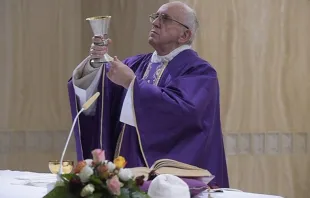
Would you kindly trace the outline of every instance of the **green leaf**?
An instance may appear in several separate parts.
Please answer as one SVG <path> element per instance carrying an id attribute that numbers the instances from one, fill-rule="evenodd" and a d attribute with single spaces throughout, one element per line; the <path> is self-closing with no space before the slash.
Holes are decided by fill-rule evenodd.
<path id="1" fill-rule="evenodd" d="M 133 180 L 130 180 L 124 183 L 124 187 L 131 189 L 131 191 L 138 191 L 141 189 L 135 184 L 137 183 Z"/>
<path id="2" fill-rule="evenodd" d="M 135 181 L 133 181 L 132 185 L 132 189 L 135 191 L 141 191 L 139 186 L 137 185 Z"/>
<path id="3" fill-rule="evenodd" d="M 96 191 L 107 191 L 107 187 L 105 183 L 99 178 L 93 175 L 92 175 L 89 180 L 89 183 L 93 184 L 95 187 Z"/>
<path id="4" fill-rule="evenodd" d="M 117 197 L 120 198 L 130 198 L 130 192 L 128 188 L 121 188 L 121 195 Z"/>
<path id="5" fill-rule="evenodd" d="M 75 177 L 79 177 L 77 175 L 73 174 L 63 174 L 60 176 L 63 181 L 67 183 L 73 178 Z"/>
<path id="6" fill-rule="evenodd" d="M 101 164 L 102 163 L 97 163 L 94 167 L 93 169 L 94 173 L 94 175 L 98 177 L 99 175 L 98 169 L 97 169 Z"/>
<path id="7" fill-rule="evenodd" d="M 91 183 L 95 185 L 103 185 L 104 184 L 101 180 L 101 179 L 93 175 L 89 178 L 90 183 Z"/>
<path id="8" fill-rule="evenodd" d="M 143 192 L 135 191 L 137 192 L 132 192 L 132 194 L 131 198 L 150 198 L 149 195 Z"/>
<path id="9" fill-rule="evenodd" d="M 74 198 L 70 193 L 66 187 L 64 186 L 57 186 L 46 195 L 42 198 Z"/>

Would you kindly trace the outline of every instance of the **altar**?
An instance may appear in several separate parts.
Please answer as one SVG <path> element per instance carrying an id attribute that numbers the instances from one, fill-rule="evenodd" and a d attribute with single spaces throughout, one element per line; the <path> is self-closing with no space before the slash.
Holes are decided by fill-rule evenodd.
<path id="1" fill-rule="evenodd" d="M 40 173 L 20 171 L 2 170 L 0 172 L 0 198 L 21 198 L 19 197 L 27 198 L 42 198 L 48 191 L 51 187 L 50 183 L 51 184 L 56 181 L 56 175 L 49 173 Z M 223 189 L 223 192 L 218 192 L 210 193 L 210 197 L 208 192 L 204 192 L 196 196 L 195 198 L 210 198 L 208 197 L 215 198 L 281 198 L 283 197 L 271 195 L 257 194 L 245 192 L 233 189 Z"/>

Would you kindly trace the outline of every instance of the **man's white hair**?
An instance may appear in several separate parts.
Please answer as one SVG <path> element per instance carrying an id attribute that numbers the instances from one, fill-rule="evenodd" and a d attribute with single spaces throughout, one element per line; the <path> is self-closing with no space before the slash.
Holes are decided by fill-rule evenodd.
<path id="1" fill-rule="evenodd" d="M 192 43 L 194 40 L 199 27 L 199 23 L 195 10 L 193 9 L 187 4 L 183 2 L 179 1 L 171 1 L 174 3 L 181 5 L 184 9 L 184 15 L 185 13 L 184 20 L 184 24 L 189 27 L 190 32 L 191 30 L 192 35 L 188 43 L 188 44 L 192 44 Z"/>
<path id="2" fill-rule="evenodd" d="M 188 13 L 188 14 L 185 18 L 186 22 L 185 23 L 189 28 L 192 33 L 192 35 L 189 41 L 189 44 L 193 44 L 192 43 L 195 37 L 199 27 L 199 22 L 195 11 L 191 8 L 189 8 Z"/>

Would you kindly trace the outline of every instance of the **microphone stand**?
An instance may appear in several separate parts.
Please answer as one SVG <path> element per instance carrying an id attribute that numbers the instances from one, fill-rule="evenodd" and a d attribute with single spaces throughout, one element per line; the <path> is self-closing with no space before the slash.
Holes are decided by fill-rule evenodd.
<path id="1" fill-rule="evenodd" d="M 74 129 L 74 127 L 77 121 L 79 116 L 85 109 L 83 107 L 78 113 L 75 118 L 70 131 L 69 135 L 68 135 L 66 143 L 63 151 L 61 156 L 60 163 L 60 169 L 58 173 L 60 175 L 61 175 L 63 171 L 62 172 L 63 165 L 62 165 L 64 157 L 66 151 L 71 137 Z"/>
<path id="2" fill-rule="evenodd" d="M 57 175 L 57 181 L 60 181 L 61 179 L 61 177 L 60 177 L 63 171 L 62 169 L 63 167 L 63 159 L 69 143 L 71 137 L 74 129 L 74 127 L 77 121 L 80 114 L 84 111 L 88 109 L 96 100 L 99 96 L 100 94 L 101 93 L 97 92 L 91 98 L 85 102 L 81 109 L 77 114 L 74 119 L 69 135 L 68 135 L 66 143 L 63 151 L 61 156 L 60 163 L 60 169 Z"/>

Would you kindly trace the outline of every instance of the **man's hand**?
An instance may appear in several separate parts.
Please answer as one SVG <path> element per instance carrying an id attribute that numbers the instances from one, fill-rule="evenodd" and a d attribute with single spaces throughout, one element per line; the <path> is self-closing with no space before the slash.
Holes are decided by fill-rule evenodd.
<path id="1" fill-rule="evenodd" d="M 103 37 L 99 36 L 95 36 L 92 38 L 92 42 L 89 53 L 91 59 L 96 58 L 101 58 L 103 57 L 106 52 L 107 54 L 108 49 L 108 45 L 112 43 L 111 39 L 107 39 L 106 41 Z M 105 46 L 95 45 L 98 43 L 103 43 L 105 40 L 106 45 Z"/>
<path id="2" fill-rule="evenodd" d="M 116 56 L 115 56 L 113 61 L 110 62 L 111 66 L 109 72 L 107 73 L 107 77 L 113 82 L 118 85 L 122 86 L 127 89 L 134 78 L 135 76 L 134 72 L 126 65 L 119 60 L 118 60 Z"/>

